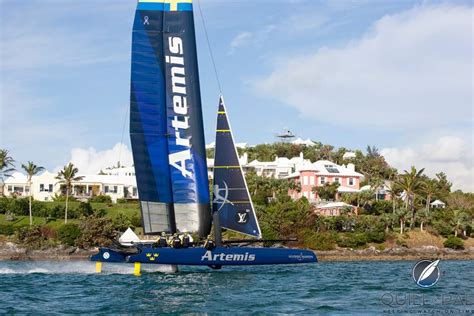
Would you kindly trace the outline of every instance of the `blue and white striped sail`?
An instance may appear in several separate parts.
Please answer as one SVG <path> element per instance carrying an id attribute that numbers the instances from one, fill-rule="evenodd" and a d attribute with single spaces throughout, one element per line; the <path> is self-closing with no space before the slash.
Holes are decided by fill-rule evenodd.
<path id="1" fill-rule="evenodd" d="M 256 237 L 261 237 L 261 232 L 250 196 L 245 178 L 240 164 L 223 98 L 224 97 L 220 96 L 217 123 L 215 149 L 214 174 L 213 195 L 213 212 L 218 212 L 221 227 Z"/>
<path id="2" fill-rule="evenodd" d="M 133 25 L 131 81 L 130 116 L 130 134 L 144 229 L 145 233 L 173 232 L 197 232 L 202 236 L 208 235 L 211 224 L 210 201 L 208 183 L 199 81 L 192 4 L 192 0 L 139 0 Z"/>

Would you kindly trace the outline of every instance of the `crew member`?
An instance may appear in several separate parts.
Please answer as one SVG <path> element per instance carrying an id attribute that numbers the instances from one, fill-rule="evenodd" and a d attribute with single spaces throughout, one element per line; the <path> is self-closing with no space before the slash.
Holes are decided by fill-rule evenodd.
<path id="1" fill-rule="evenodd" d="M 209 235 L 208 237 L 205 241 L 204 246 L 207 250 L 212 250 L 216 248 L 216 244 L 215 243 L 211 238 Z"/>
<path id="2" fill-rule="evenodd" d="M 164 232 L 162 232 L 161 235 L 158 240 L 158 247 L 167 247 L 166 233 Z"/>
<path id="3" fill-rule="evenodd" d="M 181 241 L 178 235 L 176 234 L 174 234 L 172 238 L 172 247 L 175 248 L 180 248 L 181 246 Z"/>

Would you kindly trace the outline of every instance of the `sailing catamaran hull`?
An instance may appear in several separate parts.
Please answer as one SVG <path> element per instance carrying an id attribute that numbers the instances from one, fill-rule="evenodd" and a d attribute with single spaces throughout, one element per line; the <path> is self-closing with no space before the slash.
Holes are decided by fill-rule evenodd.
<path id="1" fill-rule="evenodd" d="M 135 262 L 151 264 L 211 266 L 240 265 L 290 264 L 311 263 L 317 262 L 317 258 L 314 252 L 308 250 L 277 248 L 234 247 L 230 248 L 226 247 L 217 247 L 211 251 L 201 247 L 176 249 L 174 248 L 142 248 L 138 254 L 131 254 L 107 248 L 100 248 L 99 253 L 91 257 L 91 261 L 106 262 L 122 262 L 135 263 Z"/>

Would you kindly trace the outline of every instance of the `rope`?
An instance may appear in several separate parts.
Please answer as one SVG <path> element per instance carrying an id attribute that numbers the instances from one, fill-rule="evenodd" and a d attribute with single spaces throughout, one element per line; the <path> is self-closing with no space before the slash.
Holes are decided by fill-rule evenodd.
<path id="1" fill-rule="evenodd" d="M 128 116 L 129 108 L 128 104 L 127 106 L 126 104 L 126 109 L 123 124 L 121 138 L 120 144 L 118 161 L 119 167 L 122 166 L 121 161 L 122 145 L 124 145 L 123 141 L 125 132 L 126 124 Z"/>
<path id="2" fill-rule="evenodd" d="M 197 0 L 198 8 L 199 8 L 200 16 L 202 21 L 206 39 L 213 67 L 215 76 L 219 91 L 220 95 L 222 95 L 222 91 L 220 82 L 214 57 L 210 42 L 204 17 L 202 11 L 200 3 L 200 0 Z"/>

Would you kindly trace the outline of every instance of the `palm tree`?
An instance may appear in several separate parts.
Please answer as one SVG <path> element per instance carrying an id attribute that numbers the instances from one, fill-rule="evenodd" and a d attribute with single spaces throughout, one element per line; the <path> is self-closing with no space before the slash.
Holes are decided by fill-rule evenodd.
<path id="1" fill-rule="evenodd" d="M 9 155 L 9 151 L 6 149 L 0 149 L 0 178 L 1 184 L 0 191 L 0 195 L 3 196 L 4 190 L 4 179 L 10 176 L 11 174 L 15 169 L 13 168 L 14 164 L 14 159 Z"/>
<path id="2" fill-rule="evenodd" d="M 410 225 L 414 224 L 415 211 L 414 206 L 415 196 L 420 190 L 422 182 L 421 178 L 423 171 L 424 173 L 424 168 L 417 171 L 413 165 L 409 172 L 405 170 L 403 175 L 399 176 L 395 183 L 397 187 L 404 191 L 405 195 L 405 207 L 407 210 L 411 210 L 411 216 L 412 220 Z"/>
<path id="3" fill-rule="evenodd" d="M 380 219 L 384 225 L 385 229 L 385 232 L 388 233 L 389 229 L 393 224 L 394 220 L 394 214 L 384 213 L 380 218 Z"/>
<path id="4" fill-rule="evenodd" d="M 384 184 L 385 183 L 383 179 L 379 177 L 375 177 L 370 180 L 371 189 L 375 192 L 375 198 L 377 202 L 379 198 L 379 194 L 378 194 L 380 190 L 378 189 L 383 188 Z"/>
<path id="5" fill-rule="evenodd" d="M 431 213 L 426 209 L 422 210 L 419 210 L 416 214 L 416 218 L 420 223 L 420 228 L 421 232 L 425 231 L 423 229 L 424 223 L 426 223 L 430 221 L 431 217 Z"/>
<path id="6" fill-rule="evenodd" d="M 453 226 L 454 234 L 455 232 L 455 237 L 457 237 L 459 231 L 464 231 L 469 224 L 470 223 L 469 216 L 467 213 L 460 210 L 454 210 L 453 213 L 453 217 L 451 221 L 451 225 Z M 462 233 L 465 234 L 464 232 Z"/>
<path id="7" fill-rule="evenodd" d="M 430 209 L 430 205 L 432 197 L 437 194 L 438 190 L 438 183 L 432 179 L 428 179 L 422 183 L 421 188 L 421 192 L 425 195 L 426 199 L 426 208 L 428 212 Z"/>
<path id="8" fill-rule="evenodd" d="M 397 219 L 400 223 L 400 234 L 403 234 L 403 232 L 408 215 L 408 210 L 404 208 L 401 208 L 397 210 L 395 214 Z"/>
<path id="9" fill-rule="evenodd" d="M 56 177 L 59 181 L 61 183 L 65 184 L 66 188 L 66 196 L 65 217 L 65 223 L 67 223 L 68 205 L 69 194 L 72 187 L 72 182 L 75 181 L 79 181 L 83 179 L 85 177 L 81 176 L 76 176 L 79 170 L 71 163 L 67 164 L 69 165 L 64 166 L 63 170 L 59 171 L 57 176 Z"/>
<path id="10" fill-rule="evenodd" d="M 33 163 L 33 162 L 29 161 L 27 165 L 23 164 L 20 166 L 24 169 L 27 174 L 27 178 L 29 190 L 29 211 L 30 227 L 33 223 L 32 214 L 32 177 L 40 172 L 44 170 L 44 167 L 38 166 Z"/>

